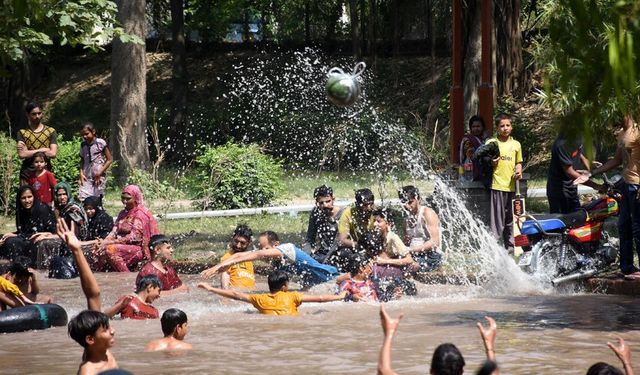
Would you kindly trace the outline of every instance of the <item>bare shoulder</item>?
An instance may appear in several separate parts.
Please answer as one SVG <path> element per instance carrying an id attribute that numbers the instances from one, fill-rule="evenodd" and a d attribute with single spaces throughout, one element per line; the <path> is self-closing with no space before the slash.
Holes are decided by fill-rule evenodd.
<path id="1" fill-rule="evenodd" d="M 166 340 L 164 339 L 157 339 L 159 340 L 154 340 L 148 343 L 145 349 L 146 352 L 165 350 L 167 346 Z"/>
<path id="2" fill-rule="evenodd" d="M 78 370 L 78 375 L 91 375 L 98 374 L 101 372 L 112 369 L 117 369 L 118 365 L 114 357 L 109 350 L 107 353 L 107 360 L 98 362 L 84 361 L 80 366 Z"/>
<path id="3" fill-rule="evenodd" d="M 183 341 L 179 340 L 172 340 L 172 342 L 168 345 L 167 350 L 190 350 L 194 347 L 192 345 Z"/>

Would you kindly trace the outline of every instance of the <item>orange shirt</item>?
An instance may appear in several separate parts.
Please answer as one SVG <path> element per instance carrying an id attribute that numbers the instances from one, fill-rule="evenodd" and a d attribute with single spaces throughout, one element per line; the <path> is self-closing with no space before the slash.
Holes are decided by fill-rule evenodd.
<path id="1" fill-rule="evenodd" d="M 249 295 L 249 301 L 258 309 L 261 314 L 274 315 L 297 315 L 298 313 L 297 307 L 302 303 L 302 298 L 303 294 L 299 292 L 290 292 L 280 291 L 273 294 L 270 293 L 266 294 L 255 294 Z"/>
<path id="2" fill-rule="evenodd" d="M 230 275 L 230 282 L 231 286 L 238 287 L 254 289 L 255 287 L 255 276 L 254 271 L 253 262 L 249 261 L 238 263 L 228 268 L 226 272 Z M 231 249 L 221 258 L 221 262 L 229 258 L 232 254 Z"/>
<path id="3" fill-rule="evenodd" d="M 623 164 L 624 168 L 622 173 L 625 181 L 630 184 L 640 184 L 640 133 L 634 124 L 628 129 L 621 132 L 618 136 L 618 144 L 623 150 Z"/>

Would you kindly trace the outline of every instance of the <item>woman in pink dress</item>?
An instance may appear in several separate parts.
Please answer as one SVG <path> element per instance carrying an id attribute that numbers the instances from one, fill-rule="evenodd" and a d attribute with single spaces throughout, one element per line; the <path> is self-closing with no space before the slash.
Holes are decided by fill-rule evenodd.
<path id="1" fill-rule="evenodd" d="M 112 231 L 104 240 L 100 240 L 97 245 L 97 259 L 96 270 L 103 271 L 109 264 L 116 272 L 128 272 L 144 259 L 151 260 L 149 249 L 149 240 L 151 236 L 159 233 L 156 221 L 152 214 L 145 206 L 142 192 L 137 185 L 128 185 L 122 190 L 121 199 L 125 207 L 118 215 Z"/>

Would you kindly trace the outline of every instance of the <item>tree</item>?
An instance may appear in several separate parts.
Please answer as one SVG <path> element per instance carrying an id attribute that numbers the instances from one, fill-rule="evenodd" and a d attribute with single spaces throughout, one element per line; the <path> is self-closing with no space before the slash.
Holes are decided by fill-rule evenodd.
<path id="1" fill-rule="evenodd" d="M 494 71 L 496 76 L 496 93 L 498 96 L 509 95 L 521 96 L 529 85 L 525 81 L 524 68 L 522 54 L 522 38 L 520 26 L 521 0 L 494 0 L 494 23 L 496 39 L 495 43 L 496 49 L 496 62 Z"/>
<path id="2" fill-rule="evenodd" d="M 592 145 L 592 140 L 611 138 L 611 124 L 619 121 L 623 115 L 632 114 L 638 121 L 640 84 L 636 71 L 640 63 L 640 44 L 634 42 L 640 40 L 640 3 L 632 0 L 601 0 L 597 1 L 577 0 L 548 1 L 542 4 L 544 23 L 549 29 L 548 35 L 538 42 L 536 54 L 538 61 L 545 70 L 545 88 L 542 96 L 558 114 L 561 127 L 569 134 L 582 134 L 586 148 Z"/>
<path id="3" fill-rule="evenodd" d="M 4 76 L 4 86 L 8 88 L 3 100 L 7 112 L 4 116 L 14 129 L 26 122 L 24 111 L 25 102 L 33 96 L 34 61 L 48 52 L 55 45 L 76 47 L 81 46 L 92 51 L 102 50 L 106 44 L 115 37 L 123 42 L 140 41 L 125 32 L 115 23 L 116 6 L 113 1 L 101 0 L 64 1 L 52 0 L 12 0 L 3 2 L 0 8 L 0 46 L 0 76 Z"/>
<path id="4" fill-rule="evenodd" d="M 112 47 L 111 108 L 110 120 L 111 136 L 111 145 L 114 158 L 117 162 L 116 175 L 123 180 L 127 177 L 130 170 L 136 168 L 147 170 L 150 165 L 150 161 L 146 130 L 147 121 L 146 104 L 146 64 L 145 45 L 138 43 L 124 43 L 118 39 L 114 39 Z M 135 35 L 142 39 L 146 36 L 145 0 L 118 0 L 117 20 L 128 34 Z"/>
<path id="5" fill-rule="evenodd" d="M 172 57 L 173 61 L 172 70 L 172 98 L 170 138 L 174 147 L 173 155 L 180 155 L 184 150 L 188 139 L 184 135 L 187 123 L 187 108 L 188 86 L 188 80 L 186 58 L 186 45 L 184 27 L 184 0 L 171 0 Z"/>

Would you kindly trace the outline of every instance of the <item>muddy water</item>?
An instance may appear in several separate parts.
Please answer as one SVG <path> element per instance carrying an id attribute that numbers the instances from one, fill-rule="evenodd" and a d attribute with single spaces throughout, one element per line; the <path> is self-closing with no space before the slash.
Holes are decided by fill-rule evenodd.
<path id="1" fill-rule="evenodd" d="M 527 295 L 504 297 L 482 297 L 482 291 L 463 287 L 419 285 L 419 297 L 387 304 L 392 316 L 402 311 L 405 315 L 394 343 L 393 366 L 400 374 L 427 374 L 432 351 L 441 342 L 452 342 L 460 348 L 467 362 L 466 373 L 474 373 L 483 359 L 482 344 L 474 322 L 489 314 L 498 320 L 497 356 L 505 374 L 528 374 L 537 373 L 584 374 L 589 365 L 599 360 L 619 365 L 605 343 L 620 334 L 631 343 L 636 367 L 640 367 L 640 306 L 634 298 L 602 295 Z M 166 374 L 189 373 L 220 374 L 375 374 L 378 351 L 382 340 L 377 305 L 348 303 L 308 304 L 301 306 L 301 316 L 282 318 L 257 315 L 249 305 L 225 301 L 203 291 L 192 289 L 190 293 L 162 298 L 156 303 L 161 312 L 168 307 L 179 307 L 188 313 L 190 330 L 187 339 L 196 349 L 184 354 L 146 353 L 142 350 L 149 340 L 161 337 L 160 321 L 111 321 L 116 331 L 116 343 L 113 352 L 121 367 L 138 374 Z M 64 327 L 42 331 L 0 335 L 0 374 L 74 374 L 81 359 L 82 348 L 68 337 Z M 58 302 L 73 316 L 85 306 L 77 279 L 69 281 L 49 280 L 41 276 L 43 292 L 54 294 Z M 104 307 L 114 302 L 118 296 L 131 290 L 135 275 L 97 274 L 103 290 Z M 330 286 L 322 285 L 311 292 L 330 291 Z M 198 279 L 188 275 L 187 283 L 193 286 Z M 266 288 L 264 279 L 259 286 Z"/>

